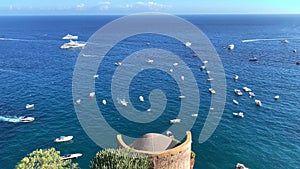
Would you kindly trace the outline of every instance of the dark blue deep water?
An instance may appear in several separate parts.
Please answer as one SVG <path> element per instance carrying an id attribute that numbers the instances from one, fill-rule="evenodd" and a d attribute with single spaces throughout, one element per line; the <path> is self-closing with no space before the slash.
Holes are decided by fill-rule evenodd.
<path id="1" fill-rule="evenodd" d="M 206 117 L 210 104 L 209 84 L 206 80 L 206 74 L 198 69 L 202 62 L 187 54 L 182 46 L 176 49 L 177 54 L 187 57 L 186 62 L 189 66 L 197 66 L 197 69 L 191 68 L 200 86 L 201 104 L 198 118 L 192 130 L 193 138 L 193 149 L 196 153 L 196 169 L 232 169 L 237 162 L 241 162 L 253 169 L 274 169 L 299 168 L 300 150 L 300 66 L 295 64 L 300 58 L 300 53 L 292 53 L 293 49 L 300 51 L 300 15 L 202 15 L 200 16 L 181 16 L 202 30 L 212 42 L 221 58 L 226 74 L 227 92 L 225 108 L 221 121 L 215 132 L 209 140 L 202 144 L 198 144 L 198 137 Z M 100 28 L 119 16 L 33 16 L 19 17 L 0 17 L 0 147 L 0 169 L 12 169 L 25 155 L 38 148 L 45 148 L 54 147 L 62 153 L 80 152 L 84 154 L 82 158 L 75 160 L 84 169 L 89 168 L 89 162 L 100 149 L 85 133 L 78 120 L 74 108 L 72 94 L 72 79 L 74 67 L 81 49 L 64 50 L 59 47 L 66 42 L 60 38 L 69 33 L 78 35 L 80 41 L 87 41 L 92 34 Z M 112 110 L 104 114 L 106 120 L 119 132 L 125 135 L 140 137 L 145 132 L 164 132 L 170 125 L 168 120 L 177 116 L 176 106 L 181 105 L 177 97 L 172 101 L 173 96 L 178 96 L 178 87 L 172 78 L 159 70 L 142 70 L 134 79 L 130 87 L 132 104 L 137 102 L 136 97 L 144 93 L 138 89 L 141 83 L 146 91 L 160 89 L 165 93 L 169 103 L 163 115 L 148 125 L 133 123 L 120 116 L 110 104 L 106 104 L 106 110 Z M 144 35 L 139 41 L 137 36 L 130 39 L 110 53 L 107 63 L 121 59 L 132 52 L 125 45 L 136 46 L 136 51 L 140 47 L 141 39 L 154 44 L 161 44 L 160 48 L 168 50 L 175 49 L 169 46 L 172 40 L 161 36 L 149 35 Z M 232 92 L 236 88 L 240 89 L 245 86 L 251 88 L 263 103 L 263 107 L 257 107 L 246 93 L 239 98 Z M 105 90 L 105 84 L 110 82 L 110 76 L 101 75 L 99 70 L 100 78 L 96 82 L 96 94 L 107 95 L 109 88 Z M 12 118 L 26 115 L 36 117 L 35 121 L 31 123 L 19 123 L 7 122 Z M 74 135 L 74 140 L 68 143 L 58 144 L 53 143 L 54 139 L 61 135 Z M 135 109 L 145 111 L 150 105 L 146 97 L 144 105 L 136 104 Z M 245 112 L 245 118 L 241 119 L 232 117 L 232 112 L 241 111 Z M 35 103 L 34 110 L 25 110 L 26 103 Z M 106 65 L 108 73 L 117 67 L 112 64 Z M 230 51 L 225 48 L 231 43 L 235 44 L 235 49 Z M 258 57 L 258 62 L 248 62 L 249 57 Z M 234 98 L 241 103 L 235 106 L 232 102 Z M 240 76 L 236 82 L 232 78 L 236 74 Z M 280 99 L 275 102 L 274 95 L 280 95 Z M 281 43 L 286 38 L 290 43 Z"/>

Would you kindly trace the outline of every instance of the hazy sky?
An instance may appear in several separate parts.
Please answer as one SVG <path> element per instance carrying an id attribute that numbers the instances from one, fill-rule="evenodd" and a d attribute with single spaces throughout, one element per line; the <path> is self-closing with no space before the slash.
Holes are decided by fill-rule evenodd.
<path id="1" fill-rule="evenodd" d="M 174 14 L 238 14 L 242 13 L 245 14 L 271 14 L 275 13 L 296 14 L 294 13 L 300 14 L 300 0 L 154 0 L 145 1 L 141 0 L 109 0 L 105 1 L 97 0 L 1 0 L 0 5 L 0 15 L 64 15 L 103 14 L 130 14 L 140 12 L 162 12 Z"/>

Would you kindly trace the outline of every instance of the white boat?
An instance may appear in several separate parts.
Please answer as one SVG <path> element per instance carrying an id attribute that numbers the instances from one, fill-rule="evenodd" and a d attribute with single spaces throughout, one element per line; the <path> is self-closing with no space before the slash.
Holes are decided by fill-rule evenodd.
<path id="1" fill-rule="evenodd" d="M 251 89 L 247 87 L 243 87 L 243 90 L 246 92 L 251 92 L 252 90 Z"/>
<path id="2" fill-rule="evenodd" d="M 73 139 L 73 136 L 61 136 L 57 138 L 53 141 L 58 143 L 61 142 L 65 142 L 69 141 Z"/>
<path id="3" fill-rule="evenodd" d="M 210 71 L 208 70 L 207 69 L 206 74 L 210 74 Z"/>
<path id="4" fill-rule="evenodd" d="M 213 78 L 208 78 L 207 81 L 213 81 L 215 79 Z"/>
<path id="5" fill-rule="evenodd" d="M 178 63 L 176 62 L 172 64 L 174 65 L 172 66 L 178 66 Z"/>
<path id="6" fill-rule="evenodd" d="M 21 115 L 20 120 L 25 123 L 34 121 L 36 119 L 33 117 L 22 116 Z"/>
<path id="7" fill-rule="evenodd" d="M 195 117 L 199 116 L 197 115 L 199 114 L 193 114 L 190 116 Z"/>
<path id="8" fill-rule="evenodd" d="M 26 109 L 33 109 L 34 108 L 34 104 L 26 104 L 25 108 L 26 106 Z"/>
<path id="9" fill-rule="evenodd" d="M 70 40 L 70 42 L 64 44 L 59 48 L 63 49 L 76 48 L 81 48 L 85 46 L 87 44 L 83 43 L 78 43 L 78 41 L 74 41 Z"/>
<path id="10" fill-rule="evenodd" d="M 171 74 L 174 70 L 172 69 L 171 69 L 169 70 Z"/>
<path id="11" fill-rule="evenodd" d="M 249 57 L 249 61 L 255 61 L 259 60 L 255 57 L 251 57 L 250 59 Z"/>
<path id="12" fill-rule="evenodd" d="M 181 79 L 183 82 L 185 79 L 185 78 L 182 74 Z"/>
<path id="13" fill-rule="evenodd" d="M 150 112 L 151 111 L 150 107 L 148 110 L 147 108 L 147 112 Z"/>
<path id="14" fill-rule="evenodd" d="M 277 95 L 273 98 L 276 100 L 277 100 L 281 97 L 278 95 Z"/>
<path id="15" fill-rule="evenodd" d="M 280 41 L 283 43 L 289 43 L 289 41 L 285 39 L 285 40 Z"/>
<path id="16" fill-rule="evenodd" d="M 244 94 L 238 89 L 234 89 L 234 91 L 238 96 L 242 96 Z"/>
<path id="17" fill-rule="evenodd" d="M 249 97 L 251 98 L 255 96 L 256 95 L 252 92 L 249 92 Z"/>
<path id="18" fill-rule="evenodd" d="M 297 53 L 297 50 L 295 49 L 293 49 L 293 53 Z"/>
<path id="19" fill-rule="evenodd" d="M 151 59 L 149 59 L 145 61 L 148 63 L 153 63 L 155 61 Z"/>
<path id="20" fill-rule="evenodd" d="M 236 165 L 236 169 L 249 169 L 249 168 L 245 166 L 245 165 L 241 163 L 237 163 Z"/>
<path id="21" fill-rule="evenodd" d="M 139 98 L 140 102 L 144 102 L 144 100 L 143 96 L 139 96 Z"/>
<path id="22" fill-rule="evenodd" d="M 172 132 L 170 131 L 166 131 L 166 136 L 171 137 L 173 138 L 174 136 Z"/>
<path id="23" fill-rule="evenodd" d="M 262 106 L 262 104 L 260 100 L 256 99 L 255 100 L 255 104 L 258 106 Z"/>
<path id="24" fill-rule="evenodd" d="M 123 100 L 120 100 L 121 105 L 125 107 L 126 107 L 128 102 L 125 101 L 125 99 L 121 99 Z"/>
<path id="25" fill-rule="evenodd" d="M 235 113 L 234 111 L 233 116 L 238 117 L 244 118 L 242 117 L 244 117 L 244 113 L 243 112 Z"/>
<path id="26" fill-rule="evenodd" d="M 81 99 L 78 99 L 74 102 L 79 105 L 81 103 Z"/>
<path id="27" fill-rule="evenodd" d="M 95 92 L 91 92 L 89 95 L 90 98 L 94 98 L 95 94 Z"/>
<path id="28" fill-rule="evenodd" d="M 92 77 L 95 79 L 99 77 L 100 76 L 97 74 Z"/>
<path id="29" fill-rule="evenodd" d="M 174 119 L 170 120 L 170 123 L 180 123 L 181 121 L 181 119 Z"/>
<path id="30" fill-rule="evenodd" d="M 209 90 L 211 94 L 215 94 L 216 92 L 214 89 L 210 88 L 209 89 Z"/>
<path id="31" fill-rule="evenodd" d="M 102 101 L 102 104 L 106 105 L 107 103 L 107 102 L 104 98 Z"/>
<path id="32" fill-rule="evenodd" d="M 118 61 L 119 62 L 115 62 L 116 67 L 117 66 L 121 66 L 122 64 L 122 62 Z"/>
<path id="33" fill-rule="evenodd" d="M 228 49 L 231 50 L 233 50 L 235 46 L 233 45 L 235 44 L 230 44 L 229 46 L 228 44 Z"/>
<path id="34" fill-rule="evenodd" d="M 236 100 L 233 100 L 233 103 L 237 105 L 240 103 Z"/>
<path id="35" fill-rule="evenodd" d="M 82 155 L 81 153 L 76 153 L 74 154 L 66 154 L 62 156 L 63 161 L 64 160 L 73 159 L 83 156 Z"/>
<path id="36" fill-rule="evenodd" d="M 193 44 L 191 42 L 185 42 L 185 46 L 189 47 Z"/>
<path id="37" fill-rule="evenodd" d="M 206 60 L 201 63 L 206 64 L 209 62 Z"/>
<path id="38" fill-rule="evenodd" d="M 186 96 L 182 95 L 180 95 L 179 98 L 182 99 L 186 98 Z"/>
<path id="39" fill-rule="evenodd" d="M 70 35 L 72 34 L 67 34 L 67 35 L 62 38 L 62 39 L 67 40 L 77 40 L 78 38 L 78 36 Z"/>
<path id="40" fill-rule="evenodd" d="M 200 67 L 201 72 L 202 71 L 206 69 L 206 67 L 204 65 Z"/>
<path id="41" fill-rule="evenodd" d="M 238 80 L 239 76 L 237 75 L 235 75 L 233 76 L 234 80 Z"/>

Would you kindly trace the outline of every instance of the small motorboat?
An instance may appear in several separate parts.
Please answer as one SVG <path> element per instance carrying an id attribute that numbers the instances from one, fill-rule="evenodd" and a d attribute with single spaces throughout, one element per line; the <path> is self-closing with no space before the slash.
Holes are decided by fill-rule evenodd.
<path id="1" fill-rule="evenodd" d="M 244 118 L 242 117 L 244 117 L 244 113 L 243 112 L 235 113 L 234 111 L 233 116 L 238 117 Z"/>
<path id="2" fill-rule="evenodd" d="M 206 64 L 209 62 L 206 60 L 205 60 L 201 63 Z"/>
<path id="3" fill-rule="evenodd" d="M 151 59 L 149 59 L 145 61 L 148 63 L 153 63 L 155 61 Z"/>
<path id="4" fill-rule="evenodd" d="M 191 42 L 185 42 L 185 46 L 189 47 L 193 44 Z"/>
<path id="5" fill-rule="evenodd" d="M 95 79 L 99 77 L 100 76 L 97 74 L 92 77 Z"/>
<path id="6" fill-rule="evenodd" d="M 262 102 L 260 100 L 256 99 L 255 102 L 256 105 L 258 106 L 262 106 Z"/>
<path id="7" fill-rule="evenodd" d="M 245 165 L 241 163 L 237 163 L 236 165 L 236 169 L 249 169 L 249 168 L 245 166 Z"/>
<path id="8" fill-rule="evenodd" d="M 238 96 L 242 96 L 244 94 L 238 89 L 234 89 L 234 91 Z"/>
<path id="9" fill-rule="evenodd" d="M 295 49 L 293 49 L 293 53 L 297 53 L 297 50 Z"/>
<path id="10" fill-rule="evenodd" d="M 151 111 L 150 107 L 148 110 L 147 108 L 147 112 L 150 112 Z"/>
<path id="11" fill-rule="evenodd" d="M 249 92 L 249 97 L 251 98 L 255 96 L 256 95 L 252 92 Z"/>
<path id="12" fill-rule="evenodd" d="M 122 64 L 122 62 L 118 61 L 119 62 L 115 62 L 116 67 L 117 66 L 121 66 Z"/>
<path id="13" fill-rule="evenodd" d="M 67 35 L 62 38 L 62 39 L 67 40 L 77 40 L 78 38 L 78 36 L 70 35 L 72 34 L 67 34 Z"/>
<path id="14" fill-rule="evenodd" d="M 144 102 L 144 100 L 143 96 L 139 96 L 139 98 L 140 102 Z"/>
<path id="15" fill-rule="evenodd" d="M 251 89 L 247 87 L 243 87 L 243 90 L 246 92 L 251 92 L 252 90 Z"/>
<path id="16" fill-rule="evenodd" d="M 213 81 L 215 79 L 213 78 L 208 78 L 207 81 Z"/>
<path id="17" fill-rule="evenodd" d="M 74 102 L 78 105 L 81 103 L 81 99 L 78 99 Z"/>
<path id="18" fill-rule="evenodd" d="M 233 76 L 234 80 L 238 80 L 239 76 L 237 75 L 235 75 Z"/>
<path id="19" fill-rule="evenodd" d="M 199 115 L 196 113 L 191 115 L 193 117 L 197 117 Z"/>
<path id="20" fill-rule="evenodd" d="M 185 79 L 185 78 L 182 74 L 181 79 L 183 82 Z"/>
<path id="21" fill-rule="evenodd" d="M 91 92 L 89 95 L 90 98 L 94 98 L 95 96 L 95 92 Z"/>
<path id="22" fill-rule="evenodd" d="M 215 94 L 216 92 L 214 89 L 210 88 L 209 89 L 209 90 L 211 94 Z"/>
<path id="23" fill-rule="evenodd" d="M 172 64 L 174 65 L 172 66 L 178 66 L 178 63 L 176 62 Z"/>
<path id="24" fill-rule="evenodd" d="M 210 74 L 211 71 L 208 70 L 207 69 L 206 74 Z"/>
<path id="25" fill-rule="evenodd" d="M 281 41 L 283 43 L 288 43 L 290 42 L 286 39 Z"/>
<path id="26" fill-rule="evenodd" d="M 180 123 L 181 121 L 181 119 L 174 119 L 170 120 L 170 123 Z"/>
<path id="27" fill-rule="evenodd" d="M 21 115 L 20 120 L 25 123 L 34 121 L 36 119 L 33 117 L 22 116 Z"/>
<path id="28" fill-rule="evenodd" d="M 34 108 L 34 104 L 26 104 L 25 108 L 28 109 L 33 109 Z"/>
<path id="29" fill-rule="evenodd" d="M 182 99 L 186 98 L 186 96 L 182 95 L 180 95 L 179 98 Z"/>
<path id="30" fill-rule="evenodd" d="M 107 103 L 107 102 L 104 98 L 102 101 L 103 106 L 104 105 L 108 104 Z"/>
<path id="31" fill-rule="evenodd" d="M 229 46 L 228 44 L 228 49 L 231 50 L 233 50 L 235 46 L 233 45 L 235 44 L 230 44 Z"/>
<path id="32" fill-rule="evenodd" d="M 240 103 L 236 100 L 233 100 L 233 103 L 237 105 Z"/>
<path id="33" fill-rule="evenodd" d="M 78 158 L 82 156 L 82 154 L 80 153 L 76 153 L 74 154 L 66 154 L 62 156 L 62 159 L 65 160 Z"/>
<path id="34" fill-rule="evenodd" d="M 175 70 L 172 69 L 170 69 L 169 72 L 171 73 Z"/>
<path id="35" fill-rule="evenodd" d="M 255 57 L 251 57 L 250 59 L 249 57 L 249 61 L 255 61 L 259 60 Z"/>
<path id="36" fill-rule="evenodd" d="M 273 98 L 276 100 L 277 100 L 281 97 L 278 95 L 277 95 Z"/>
<path id="37" fill-rule="evenodd" d="M 121 99 L 123 100 L 120 100 L 121 105 L 125 107 L 126 107 L 128 102 L 125 101 L 125 99 Z"/>
<path id="38" fill-rule="evenodd" d="M 174 136 L 172 132 L 170 131 L 166 131 L 166 136 L 174 138 Z"/>
<path id="39" fill-rule="evenodd" d="M 87 44 L 83 43 L 79 43 L 78 41 L 74 41 L 70 40 L 70 42 L 64 44 L 59 48 L 63 49 L 76 48 L 81 48 L 85 46 Z"/>
<path id="40" fill-rule="evenodd" d="M 200 69 L 202 71 L 206 69 L 206 67 L 205 66 L 201 66 Z"/>
<path id="41" fill-rule="evenodd" d="M 66 142 L 72 140 L 73 138 L 73 136 L 61 136 L 57 138 L 53 141 L 57 143 L 63 142 Z"/>

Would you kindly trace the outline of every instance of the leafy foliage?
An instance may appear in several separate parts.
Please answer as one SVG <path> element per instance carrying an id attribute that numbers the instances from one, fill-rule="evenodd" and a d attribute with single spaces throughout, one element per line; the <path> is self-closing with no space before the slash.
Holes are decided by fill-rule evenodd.
<path id="1" fill-rule="evenodd" d="M 60 152 L 55 150 L 54 148 L 49 148 L 51 149 L 47 149 L 43 150 L 43 149 L 36 150 L 31 153 L 26 157 L 25 157 L 19 162 L 15 168 L 16 169 L 75 169 L 79 168 L 77 163 L 72 163 L 71 160 L 63 160 L 60 156 Z"/>
<path id="2" fill-rule="evenodd" d="M 91 162 L 91 169 L 148 169 L 150 164 L 146 155 L 132 151 L 133 150 L 123 149 L 106 149 L 97 153 L 93 160 Z"/>

